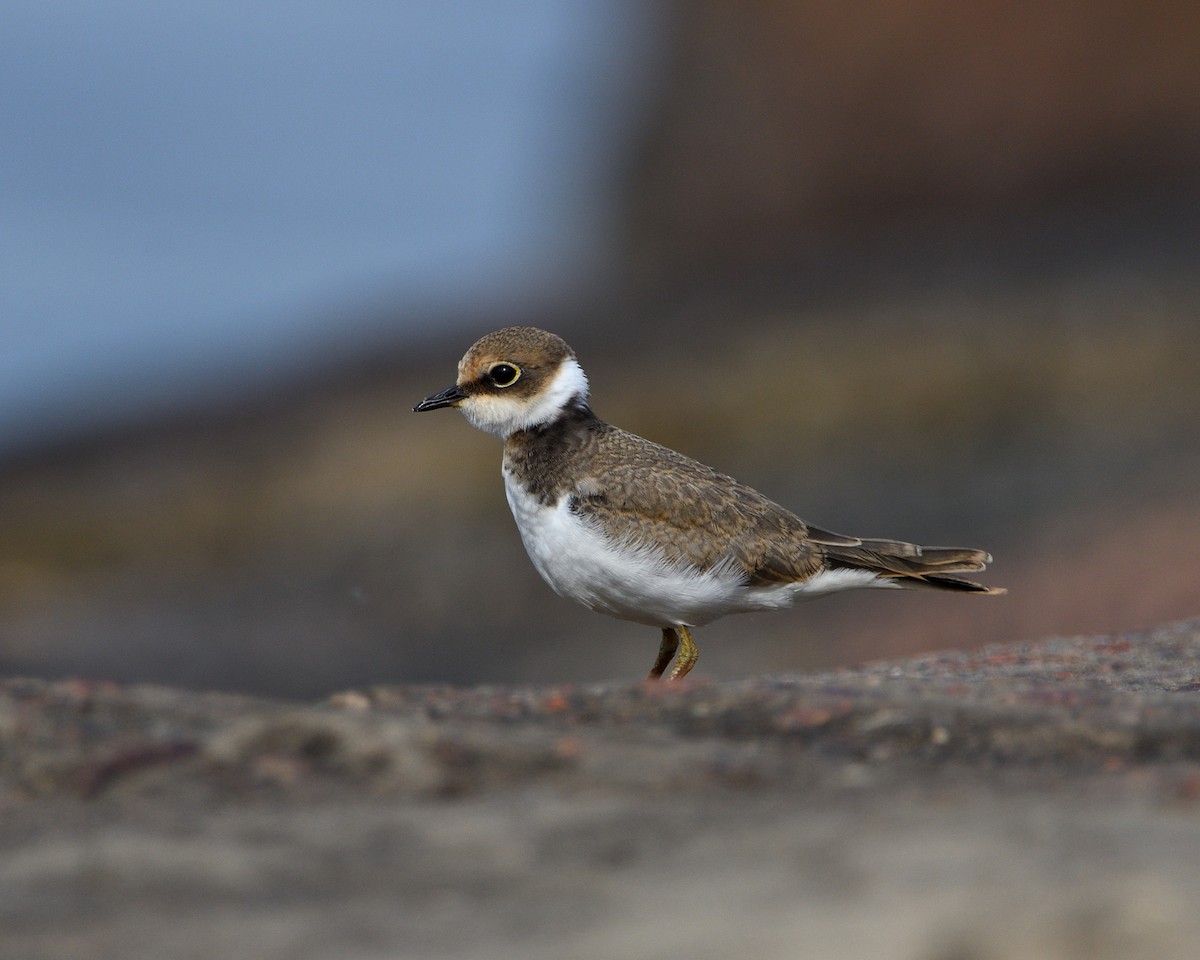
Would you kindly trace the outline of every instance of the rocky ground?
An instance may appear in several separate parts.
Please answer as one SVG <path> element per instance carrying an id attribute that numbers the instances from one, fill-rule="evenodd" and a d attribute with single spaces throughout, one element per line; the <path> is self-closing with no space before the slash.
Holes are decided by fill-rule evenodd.
<path id="1" fill-rule="evenodd" d="M 1200 620 L 1138 634 L 1064 639 L 923 657 L 816 675 L 777 675 L 741 681 L 526 688 L 388 687 L 342 692 L 317 705 L 84 681 L 5 680 L 0 689 L 0 955 L 25 958 L 610 957 L 792 957 L 993 960 L 1025 958 L 1193 957 L 1200 928 Z"/>

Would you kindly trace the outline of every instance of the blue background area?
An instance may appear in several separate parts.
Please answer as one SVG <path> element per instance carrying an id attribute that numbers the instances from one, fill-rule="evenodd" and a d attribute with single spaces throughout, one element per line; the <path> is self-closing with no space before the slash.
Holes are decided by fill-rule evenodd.
<path id="1" fill-rule="evenodd" d="M 9 0 L 0 23 L 0 449 L 222 393 L 339 356 L 351 359 L 381 342 L 398 342 L 412 326 L 491 304 L 514 308 L 553 298 L 597 275 L 606 254 L 605 194 L 629 134 L 654 32 L 650 8 L 602 1 L 562 4 L 547 0 L 454 3 L 208 2 L 201 4 Z"/>

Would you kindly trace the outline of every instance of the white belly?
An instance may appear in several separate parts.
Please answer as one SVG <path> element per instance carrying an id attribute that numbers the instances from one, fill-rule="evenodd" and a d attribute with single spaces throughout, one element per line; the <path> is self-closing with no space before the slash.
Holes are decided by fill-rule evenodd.
<path id="1" fill-rule="evenodd" d="M 678 625 L 700 626 L 731 613 L 787 608 L 802 596 L 815 596 L 843 589 L 883 584 L 872 574 L 861 571 L 838 570 L 822 573 L 804 583 L 749 587 L 733 562 L 703 572 L 687 565 L 668 563 L 659 552 L 648 546 L 631 546 L 606 539 L 594 524 L 570 512 L 566 496 L 550 508 L 538 502 L 504 472 L 506 494 L 525 547 L 537 571 L 557 593 L 611 616 L 659 627 Z"/>

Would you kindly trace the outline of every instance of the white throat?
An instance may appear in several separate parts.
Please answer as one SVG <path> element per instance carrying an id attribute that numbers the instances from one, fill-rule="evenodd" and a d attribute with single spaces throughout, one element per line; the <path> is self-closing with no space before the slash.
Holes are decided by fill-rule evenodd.
<path id="1" fill-rule="evenodd" d="M 524 401 L 503 395 L 476 395 L 465 400 L 459 408 L 473 426 L 505 439 L 515 432 L 547 424 L 557 419 L 573 399 L 587 400 L 588 384 L 585 373 L 573 357 L 568 357 L 539 395 Z"/>

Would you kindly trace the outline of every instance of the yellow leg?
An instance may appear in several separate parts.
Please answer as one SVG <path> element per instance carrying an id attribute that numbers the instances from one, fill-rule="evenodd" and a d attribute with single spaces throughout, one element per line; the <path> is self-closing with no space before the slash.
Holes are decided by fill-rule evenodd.
<path id="1" fill-rule="evenodd" d="M 654 680 L 660 680 L 666 668 L 674 656 L 679 645 L 679 638 L 674 628 L 667 627 L 662 629 L 662 639 L 657 659 L 647 679 Z"/>
<path id="2" fill-rule="evenodd" d="M 699 656 L 699 652 L 688 627 L 682 625 L 675 628 L 675 632 L 678 634 L 681 648 L 678 658 L 668 678 L 672 680 L 679 680 L 686 676 L 694 666 Z"/>

